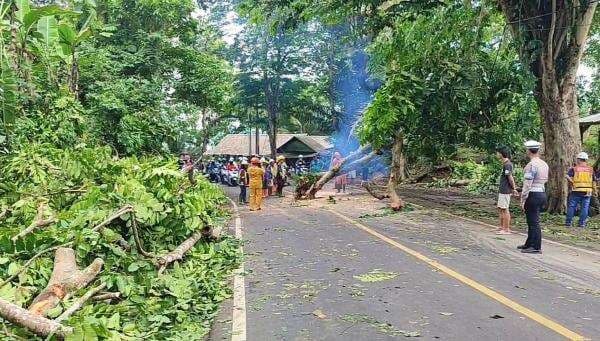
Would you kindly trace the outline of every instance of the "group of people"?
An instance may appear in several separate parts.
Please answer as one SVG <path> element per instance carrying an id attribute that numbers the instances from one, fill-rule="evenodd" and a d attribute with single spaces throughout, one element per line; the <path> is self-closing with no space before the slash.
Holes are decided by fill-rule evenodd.
<path id="1" fill-rule="evenodd" d="M 284 156 L 278 156 L 276 160 L 269 160 L 253 155 L 249 163 L 245 160 L 241 162 L 239 187 L 240 185 L 239 203 L 245 204 L 248 203 L 251 211 L 261 210 L 263 199 L 272 195 L 283 196 L 283 188 L 287 180 L 288 174 L 288 168 Z M 250 199 L 248 202 L 248 189 Z"/>
<path id="2" fill-rule="evenodd" d="M 499 210 L 500 226 L 497 234 L 511 234 L 511 216 L 509 211 L 511 196 L 520 197 L 520 204 L 525 214 L 528 227 L 528 234 L 525 243 L 517 247 L 524 253 L 541 253 L 542 236 L 540 222 L 540 215 L 547 203 L 547 198 L 545 190 L 545 185 L 548 180 L 549 168 L 546 162 L 541 159 L 539 154 L 541 143 L 534 141 L 526 141 L 525 146 L 527 154 L 530 161 L 525 167 L 522 191 L 518 193 L 513 174 L 513 166 L 508 149 L 503 147 L 497 149 L 497 156 L 502 163 L 502 168 L 497 205 Z M 565 175 L 569 185 L 570 193 L 569 193 L 567 214 L 565 223 L 567 227 L 571 227 L 578 205 L 580 210 L 578 224 L 580 228 L 584 228 L 589 215 L 589 207 L 596 185 L 597 178 L 593 168 L 588 165 L 588 153 L 582 152 L 576 156 L 576 162 Z"/>

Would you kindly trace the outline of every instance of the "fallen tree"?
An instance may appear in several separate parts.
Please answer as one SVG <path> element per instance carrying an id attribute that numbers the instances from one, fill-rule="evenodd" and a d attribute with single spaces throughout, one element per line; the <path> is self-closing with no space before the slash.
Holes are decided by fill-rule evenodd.
<path id="1" fill-rule="evenodd" d="M 369 144 L 360 148 L 346 157 L 342 159 L 339 165 L 335 167 L 333 167 L 322 175 L 309 189 L 306 194 L 306 199 L 315 199 L 317 192 L 322 189 L 325 184 L 339 174 L 350 171 L 370 161 L 374 158 L 379 155 L 379 151 L 373 150 Z"/>

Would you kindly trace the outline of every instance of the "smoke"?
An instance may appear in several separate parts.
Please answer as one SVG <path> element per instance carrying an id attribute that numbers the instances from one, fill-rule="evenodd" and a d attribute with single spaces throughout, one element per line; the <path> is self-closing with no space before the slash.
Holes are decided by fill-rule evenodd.
<path id="1" fill-rule="evenodd" d="M 360 119 L 362 113 L 372 100 L 375 92 L 381 86 L 382 82 L 371 77 L 368 72 L 368 56 L 365 50 L 365 43 L 352 48 L 353 49 L 348 60 L 342 68 L 335 82 L 336 101 L 339 105 L 341 109 L 337 120 L 336 129 L 332 137 L 336 150 L 340 151 L 344 156 L 359 148 L 359 143 L 355 134 L 356 126 Z"/>

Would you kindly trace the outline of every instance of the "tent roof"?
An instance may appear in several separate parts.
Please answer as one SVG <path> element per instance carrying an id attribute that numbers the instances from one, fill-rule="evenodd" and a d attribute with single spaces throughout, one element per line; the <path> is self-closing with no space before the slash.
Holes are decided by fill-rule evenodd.
<path id="1" fill-rule="evenodd" d="M 207 155 L 248 155 L 250 148 L 253 154 L 256 148 L 256 135 L 251 135 L 251 142 L 248 134 L 229 134 L 222 139 L 217 145 L 207 151 Z M 329 136 L 312 136 L 305 134 L 298 134 L 278 133 L 276 144 L 278 149 L 280 148 L 295 138 L 299 140 L 306 145 L 316 153 L 334 147 L 329 141 Z M 261 155 L 267 155 L 271 154 L 268 134 L 261 134 L 259 137 L 259 150 Z"/>

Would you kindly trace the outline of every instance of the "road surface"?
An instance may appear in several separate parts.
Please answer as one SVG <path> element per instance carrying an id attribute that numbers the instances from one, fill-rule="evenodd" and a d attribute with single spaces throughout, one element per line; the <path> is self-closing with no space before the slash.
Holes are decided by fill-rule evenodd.
<path id="1" fill-rule="evenodd" d="M 237 287 L 234 300 L 223 306 L 210 336 L 210 340 L 393 340 L 414 337 L 424 340 L 533 340 L 600 339 L 600 254 L 558 244 L 544 243 L 543 255 L 523 255 L 514 248 L 524 240 L 522 236 L 496 236 L 490 227 L 437 211 L 414 206 L 407 212 L 392 214 L 382 209 L 385 204 L 365 196 L 340 196 L 333 200 L 321 199 L 309 202 L 292 203 L 289 199 L 269 198 L 261 212 L 249 212 L 246 206 L 239 207 L 238 231 L 244 240 L 244 276 L 237 276 Z M 237 193 L 236 189 L 226 188 L 233 199 Z"/>

